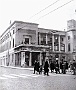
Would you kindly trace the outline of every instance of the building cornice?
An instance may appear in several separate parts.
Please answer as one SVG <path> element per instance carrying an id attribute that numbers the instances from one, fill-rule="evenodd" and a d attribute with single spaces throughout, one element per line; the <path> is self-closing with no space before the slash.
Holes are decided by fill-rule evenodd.
<path id="1" fill-rule="evenodd" d="M 11 24 L 10 25 L 5 31 L 4 31 L 0 37 L 1 37 L 5 34 L 7 30 L 11 28 L 15 23 L 21 23 L 34 25 L 39 25 L 39 24 L 28 22 L 19 21 L 15 21 Z"/>

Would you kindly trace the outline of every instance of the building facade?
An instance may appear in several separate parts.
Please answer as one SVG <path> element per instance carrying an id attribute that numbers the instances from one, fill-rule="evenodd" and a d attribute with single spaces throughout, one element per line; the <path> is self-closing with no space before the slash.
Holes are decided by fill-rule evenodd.
<path id="1" fill-rule="evenodd" d="M 50 29 L 38 28 L 38 24 L 34 23 L 31 23 L 19 21 L 14 21 L 0 37 L 0 65 L 11 66 L 23 66 L 25 64 L 28 66 L 32 66 L 34 65 L 34 61 L 37 60 L 41 63 L 39 64 L 42 65 L 44 63 L 45 59 L 49 59 L 49 63 L 51 60 L 56 61 L 58 59 L 59 63 L 62 59 L 69 60 L 71 56 L 73 58 L 75 59 L 76 55 L 75 52 L 76 46 L 75 44 L 76 40 L 73 40 L 76 38 L 75 34 L 76 36 L 76 31 L 75 31 L 76 29 L 68 30 L 67 32 L 63 31 L 54 30 Z M 70 37 L 70 38 L 68 41 L 69 35 Z M 74 38 L 71 37 L 75 36 L 74 37 Z M 70 36 L 71 34 L 72 36 Z"/>
<path id="2" fill-rule="evenodd" d="M 72 59 L 76 60 L 76 20 L 72 19 L 72 20 L 67 21 L 67 26 L 66 39 L 67 43 L 66 41 L 66 48 L 67 56 L 68 58 L 66 59 L 70 60 L 74 60 Z"/>

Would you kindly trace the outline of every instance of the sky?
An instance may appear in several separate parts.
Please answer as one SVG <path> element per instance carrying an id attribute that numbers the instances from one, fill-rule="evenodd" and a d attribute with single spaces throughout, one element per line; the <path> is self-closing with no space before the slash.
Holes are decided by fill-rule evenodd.
<path id="1" fill-rule="evenodd" d="M 15 20 L 21 21 L 28 22 L 36 23 L 40 25 L 37 27 L 42 28 L 51 29 L 64 31 L 64 29 L 67 30 L 67 21 L 72 19 L 76 20 L 76 11 L 75 13 L 76 7 L 76 0 L 73 0 L 72 1 L 73 2 L 67 3 L 69 4 L 64 5 L 66 3 L 70 1 L 71 1 L 71 0 L 0 0 L 0 36 L 10 25 L 10 19 L 12 24 Z M 56 9 L 59 7 L 60 7 L 62 8 Z M 61 7 L 63 4 L 64 6 L 62 7 Z M 52 3 L 57 2 L 54 4 Z M 47 9 L 44 8 L 48 7 Z M 40 12 L 42 10 L 44 11 Z M 44 10 L 42 9 L 46 9 Z M 51 5 L 52 4 L 54 5 Z M 38 13 L 39 12 L 41 13 Z"/>

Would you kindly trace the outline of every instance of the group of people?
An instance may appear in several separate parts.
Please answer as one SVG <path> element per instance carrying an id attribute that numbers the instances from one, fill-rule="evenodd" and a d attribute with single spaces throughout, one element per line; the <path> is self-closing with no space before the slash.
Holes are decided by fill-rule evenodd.
<path id="1" fill-rule="evenodd" d="M 67 74 L 66 73 L 67 68 L 68 70 L 68 65 L 67 61 L 63 61 L 63 59 L 60 63 L 60 64 L 59 66 L 58 59 L 55 63 L 52 61 L 51 60 L 50 67 L 51 73 L 54 72 L 55 69 L 56 74 L 59 73 Z"/>
<path id="2" fill-rule="evenodd" d="M 76 75 L 76 61 L 74 59 L 72 63 L 70 63 L 70 71 L 73 72 L 73 75 Z"/>
<path id="3" fill-rule="evenodd" d="M 34 75 L 35 73 L 37 74 L 40 73 L 38 74 L 42 74 L 43 66 L 38 63 L 40 62 L 35 60 L 34 67 Z M 47 60 L 46 59 L 44 66 L 44 75 L 48 74 L 46 75 L 49 76 L 48 71 L 49 73 L 49 64 Z"/>
<path id="4" fill-rule="evenodd" d="M 35 73 L 39 74 L 37 73 L 41 74 L 43 69 L 44 72 L 44 76 L 45 75 L 49 76 L 49 70 L 50 68 L 52 74 L 54 71 L 56 74 L 59 73 L 66 74 L 66 70 L 68 70 L 69 66 L 68 62 L 63 60 L 62 59 L 59 65 L 58 60 L 56 60 L 56 62 L 51 61 L 49 64 L 47 59 L 44 63 L 44 65 L 40 65 L 39 63 L 40 62 L 36 60 L 34 64 L 34 75 Z M 75 62 L 72 66 L 74 67 L 73 71 L 74 69 L 74 75 L 75 73 L 76 65 Z"/>

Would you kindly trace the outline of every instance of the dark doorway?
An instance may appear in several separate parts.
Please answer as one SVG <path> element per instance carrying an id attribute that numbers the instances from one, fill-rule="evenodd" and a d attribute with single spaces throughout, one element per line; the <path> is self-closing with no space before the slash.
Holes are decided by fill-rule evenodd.
<path id="1" fill-rule="evenodd" d="M 33 52 L 32 55 L 32 66 L 34 66 L 34 64 L 35 60 L 39 60 L 38 59 L 39 52 Z"/>

